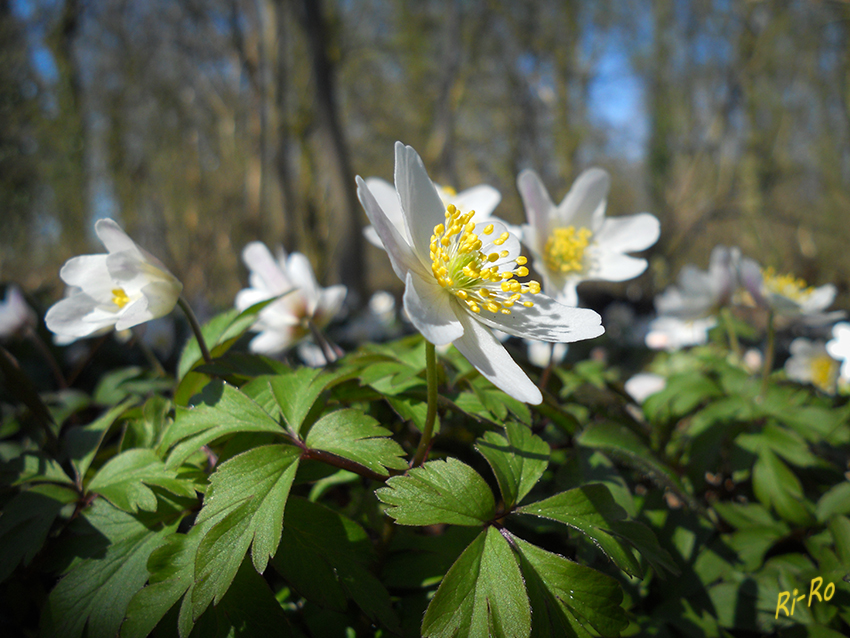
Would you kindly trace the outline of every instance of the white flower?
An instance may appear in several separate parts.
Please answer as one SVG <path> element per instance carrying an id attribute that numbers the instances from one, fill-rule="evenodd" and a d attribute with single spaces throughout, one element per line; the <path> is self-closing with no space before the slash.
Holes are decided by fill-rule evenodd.
<path id="1" fill-rule="evenodd" d="M 568 345 L 564 343 L 559 343 L 551 344 L 539 341 L 526 340 L 528 357 L 530 363 L 541 368 L 546 368 L 552 360 L 556 364 L 563 361 L 568 351 Z"/>
<path id="2" fill-rule="evenodd" d="M 834 325 L 832 329 L 833 339 L 827 342 L 825 347 L 830 356 L 837 360 L 842 362 L 840 372 L 843 381 L 850 382 L 850 323 L 845 322 L 841 322 Z"/>
<path id="3" fill-rule="evenodd" d="M 710 317 L 702 319 L 697 319 L 688 321 L 668 316 L 661 316 L 650 322 L 649 330 L 645 338 L 646 346 L 652 349 L 664 349 L 670 351 L 678 350 L 688 346 L 705 344 L 708 339 L 708 331 L 717 324 L 716 318 Z"/>
<path id="4" fill-rule="evenodd" d="M 261 333 L 248 344 L 251 350 L 258 353 L 273 354 L 283 351 L 310 334 L 310 321 L 318 330 L 327 325 L 340 310 L 347 291 L 345 286 L 337 285 L 326 288 L 319 287 L 309 262 L 303 254 L 295 252 L 288 256 L 281 248 L 276 261 L 265 244 L 253 241 L 242 250 L 243 261 L 250 270 L 249 281 L 250 287 L 239 292 L 235 301 L 236 309 L 243 311 L 260 302 L 282 296 L 261 310 L 252 329 Z"/>
<path id="5" fill-rule="evenodd" d="M 109 254 L 84 255 L 68 260 L 60 271 L 60 276 L 67 285 L 73 287 L 72 294 L 53 305 L 46 314 L 45 321 L 48 328 L 67 342 L 105 332 L 113 328 L 120 331 L 169 314 L 177 302 L 183 286 L 165 267 L 160 261 L 136 245 L 115 222 L 109 219 L 101 219 L 95 225 L 95 231 Z"/>
<path id="6" fill-rule="evenodd" d="M 665 292 L 656 297 L 655 303 L 658 314 L 675 316 L 682 319 L 697 319 L 712 314 L 730 302 L 738 284 L 737 273 L 740 251 L 736 248 L 729 249 L 723 246 L 716 246 L 712 251 L 708 271 L 703 271 L 691 265 L 684 266 L 679 275 L 677 285 L 669 287 Z"/>
<path id="7" fill-rule="evenodd" d="M 741 259 L 739 270 L 741 283 L 752 298 L 752 302 L 759 306 L 773 310 L 776 314 L 794 319 L 801 319 L 811 323 L 822 323 L 828 321 L 835 314 L 823 312 L 832 304 L 836 294 L 835 285 L 827 284 L 816 288 L 807 286 L 805 281 L 790 275 L 777 275 L 773 268 L 762 269 L 753 259 Z"/>
<path id="8" fill-rule="evenodd" d="M 28 326 L 34 326 L 37 320 L 34 312 L 27 303 L 19 287 L 15 285 L 10 285 L 6 290 L 5 298 L 0 304 L 0 338 L 4 338 L 12 336 L 18 333 Z"/>
<path id="9" fill-rule="evenodd" d="M 587 280 L 624 281 L 642 274 L 647 266 L 646 260 L 630 257 L 624 253 L 644 250 L 654 244 L 659 236 L 660 228 L 658 220 L 648 213 L 606 219 L 605 211 L 610 183 L 609 174 L 601 169 L 593 168 L 581 173 L 560 205 L 555 206 L 537 174 L 532 169 L 521 172 L 517 181 L 529 223 L 522 226 L 522 241 L 534 255 L 534 266 L 543 277 L 545 291 L 561 302 L 571 306 L 577 305 L 576 285 Z"/>
<path id="10" fill-rule="evenodd" d="M 624 384 L 624 388 L 634 401 L 639 404 L 643 404 L 648 397 L 662 390 L 666 387 L 666 380 L 663 376 L 652 373 L 638 373 L 632 377 Z"/>
<path id="11" fill-rule="evenodd" d="M 493 211 L 498 205 L 501 199 L 501 195 L 494 187 L 487 185 L 479 185 L 456 194 L 453 189 L 434 184 L 438 194 L 445 207 L 452 203 L 461 213 L 474 212 L 472 219 L 473 223 L 480 223 L 491 217 Z M 400 234 L 411 243 L 398 194 L 394 186 L 381 178 L 370 177 L 365 180 L 366 185 L 391 223 Z M 369 226 L 364 229 L 364 235 L 368 241 L 377 247 L 383 249 L 383 242 L 373 226 Z"/>
<path id="12" fill-rule="evenodd" d="M 839 373 L 839 363 L 828 352 L 823 342 L 814 342 L 801 337 L 793 340 L 789 347 L 791 355 L 787 360 L 784 367 L 788 378 L 803 383 L 809 383 L 827 393 L 834 393 Z"/>
<path id="13" fill-rule="evenodd" d="M 363 179 L 357 178 L 358 196 L 385 248 L 397 276 L 405 282 L 404 307 L 410 320 L 429 342 L 438 346 L 453 343 L 478 371 L 505 392 L 520 400 L 536 404 L 543 400 L 541 393 L 488 329 L 495 328 L 518 337 L 555 342 L 569 342 L 598 336 L 604 332 L 599 315 L 591 310 L 566 307 L 543 295 L 537 282 L 520 283 L 515 277 L 525 277 L 528 273 L 518 240 L 505 230 L 504 223 L 494 219 L 483 225 L 471 222 L 471 212 L 461 213 L 452 205 L 444 206 L 417 153 L 397 141 L 395 148 L 395 177 L 406 233 L 402 233 L 389 219 Z"/>

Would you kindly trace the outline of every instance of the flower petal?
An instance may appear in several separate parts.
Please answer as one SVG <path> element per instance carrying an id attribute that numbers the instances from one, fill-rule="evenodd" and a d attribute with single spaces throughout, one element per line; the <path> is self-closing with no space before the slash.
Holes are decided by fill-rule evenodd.
<path id="1" fill-rule="evenodd" d="M 592 280 L 600 280 L 617 282 L 624 281 L 637 277 L 646 270 L 648 263 L 645 259 L 635 258 L 626 255 L 599 251 L 599 253 L 594 255 L 593 266 L 585 279 Z"/>
<path id="2" fill-rule="evenodd" d="M 526 308 L 517 303 L 510 315 L 489 312 L 485 310 L 473 315 L 473 318 L 490 327 L 507 333 L 511 335 L 532 340 L 567 343 L 597 337 L 604 333 L 599 314 L 590 309 L 570 307 L 559 303 L 545 294 L 527 296 L 534 303 L 533 307 Z"/>
<path id="3" fill-rule="evenodd" d="M 389 257 L 394 271 L 399 278 L 404 281 L 409 270 L 413 270 L 425 277 L 426 271 L 419 259 L 414 253 L 407 239 L 402 236 L 388 218 L 374 197 L 363 179 L 357 175 L 356 179 L 358 187 L 357 191 L 358 197 L 380 240 Z"/>
<path id="4" fill-rule="evenodd" d="M 141 290 L 142 295 L 147 299 L 147 307 L 150 317 L 146 320 L 159 318 L 168 315 L 174 308 L 182 291 L 182 284 L 168 281 L 158 281 L 154 280 L 144 286 Z"/>
<path id="5" fill-rule="evenodd" d="M 339 312 L 347 293 L 347 287 L 343 285 L 334 285 L 319 291 L 319 297 L 315 313 L 315 321 L 317 326 L 321 328 L 331 321 Z"/>
<path id="6" fill-rule="evenodd" d="M 95 224 L 95 231 L 98 237 L 107 249 L 109 253 L 128 251 L 135 253 L 141 258 L 141 253 L 138 246 L 123 230 L 116 222 L 111 219 L 106 218 L 98 220 Z"/>
<path id="7" fill-rule="evenodd" d="M 503 391 L 518 400 L 536 405 L 542 402 L 542 393 L 513 359 L 501 343 L 494 337 L 490 331 L 464 311 L 457 315 L 464 331 L 462 336 L 453 342 L 455 346 L 482 375 Z"/>
<path id="8" fill-rule="evenodd" d="M 279 295 L 291 289 L 293 285 L 280 263 L 274 258 L 266 245 L 256 240 L 246 245 L 242 252 L 242 259 L 251 272 L 253 283 L 262 284 L 252 287 L 265 289 L 272 296 Z"/>
<path id="9" fill-rule="evenodd" d="M 471 210 L 475 211 L 472 221 L 477 223 L 489 217 L 501 201 L 501 196 L 500 192 L 491 186 L 483 184 L 465 190 L 457 194 L 454 198 L 450 198 L 450 202 L 463 212 Z"/>
<path id="10" fill-rule="evenodd" d="M 660 235 L 660 223 L 656 217 L 648 213 L 610 218 L 605 219 L 599 232 L 594 238 L 598 245 L 604 247 L 605 251 L 625 253 L 644 250 L 655 244 Z"/>
<path id="11" fill-rule="evenodd" d="M 45 322 L 48 329 L 58 335 L 78 338 L 88 336 L 105 328 L 111 328 L 116 320 L 116 315 L 99 310 L 97 300 L 84 293 L 78 293 L 57 302 L 49 309 L 45 317 Z"/>
<path id="12" fill-rule="evenodd" d="M 319 287 L 314 274 L 311 264 L 306 256 L 299 252 L 295 252 L 289 255 L 286 264 L 287 273 L 292 282 L 296 282 L 306 302 L 308 315 L 312 316 L 315 312 L 319 299 Z"/>
<path id="13" fill-rule="evenodd" d="M 406 277 L 406 286 L 403 298 L 404 307 L 411 322 L 428 341 L 436 345 L 445 345 L 454 341 L 463 334 L 463 328 L 452 306 L 452 299 L 450 293 L 437 284 L 421 278 L 409 272 Z"/>
<path id="14" fill-rule="evenodd" d="M 373 177 L 369 177 L 364 181 L 377 202 L 389 220 L 402 236 L 409 239 L 403 213 L 399 199 L 399 195 L 394 186 L 385 180 Z M 374 237 L 378 239 L 377 247 L 383 247 L 376 232 Z"/>
<path id="15" fill-rule="evenodd" d="M 837 292 L 836 287 L 832 284 L 825 284 L 813 290 L 809 297 L 806 300 L 804 306 L 806 313 L 818 312 L 824 310 L 833 303 Z"/>
<path id="16" fill-rule="evenodd" d="M 149 301 L 147 297 L 142 296 L 126 305 L 119 314 L 115 326 L 116 330 L 125 330 L 155 318 L 149 307 Z"/>
<path id="17" fill-rule="evenodd" d="M 279 329 L 272 331 L 264 331 L 257 335 L 249 344 L 249 348 L 252 352 L 262 354 L 276 354 L 286 349 L 291 345 L 293 340 L 290 333 Z"/>
<path id="18" fill-rule="evenodd" d="M 85 255 L 72 258 L 67 261 L 60 270 L 60 277 L 67 285 L 76 287 L 102 302 L 111 299 L 111 289 L 115 287 L 109 275 L 107 264 L 107 254 L 99 255 Z"/>
<path id="19" fill-rule="evenodd" d="M 595 233 L 600 232 L 604 218 L 604 213 L 607 202 L 607 197 L 610 187 L 610 178 L 607 172 L 598 168 L 592 168 L 581 173 L 574 183 L 566 197 L 557 208 L 557 222 L 564 226 L 574 226 L 578 228 L 589 228 Z"/>
<path id="20" fill-rule="evenodd" d="M 429 267 L 430 239 L 436 226 L 444 222 L 446 209 L 433 183 L 429 178 L 421 158 L 412 147 L 396 142 L 395 149 L 395 182 L 405 220 L 415 253 L 422 260 L 423 266 Z"/>
<path id="21" fill-rule="evenodd" d="M 536 236 L 542 238 L 548 236 L 550 219 L 555 209 L 554 205 L 544 185 L 535 171 L 528 169 L 521 171 L 517 179 L 517 184 L 526 212 L 530 227 L 536 231 Z M 530 243 L 524 228 L 523 241 L 533 249 L 539 249 L 536 245 Z"/>

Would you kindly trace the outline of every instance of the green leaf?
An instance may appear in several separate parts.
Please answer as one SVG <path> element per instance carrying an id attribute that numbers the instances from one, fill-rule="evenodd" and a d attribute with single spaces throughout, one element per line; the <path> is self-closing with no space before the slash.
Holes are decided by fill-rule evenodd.
<path id="1" fill-rule="evenodd" d="M 0 521 L 0 582 L 6 579 L 19 563 L 28 564 L 43 545 L 54 520 L 64 506 L 75 501 L 78 494 L 73 490 L 55 485 L 45 484 L 36 486 L 20 493 L 4 504 Z"/>
<path id="2" fill-rule="evenodd" d="M 163 435 L 163 444 L 165 448 L 174 447 L 166 462 L 166 467 L 173 468 L 178 466 L 202 446 L 216 439 L 239 432 L 269 432 L 283 435 L 284 431 L 276 421 L 254 401 L 232 386 L 217 380 L 206 387 L 201 396 L 202 403 L 190 408 L 177 407 L 175 421 Z"/>
<path id="3" fill-rule="evenodd" d="M 640 553 L 642 557 L 650 563 L 657 573 L 662 574 L 665 569 L 676 576 L 681 572 L 671 555 L 664 549 L 660 545 L 655 534 L 652 529 L 637 521 L 625 520 L 612 522 L 612 531 L 628 542 Z"/>
<path id="4" fill-rule="evenodd" d="M 836 514 L 846 514 L 850 513 L 850 481 L 845 480 L 829 489 L 826 493 L 822 495 L 817 504 L 816 509 L 817 520 L 822 523 L 827 522 L 830 517 Z"/>
<path id="5" fill-rule="evenodd" d="M 680 418 L 690 413 L 706 400 L 722 396 L 723 392 L 716 382 L 704 375 L 693 371 L 677 374 L 669 376 L 664 389 L 648 397 L 642 407 L 648 419 L 653 422 L 661 423 Z"/>
<path id="6" fill-rule="evenodd" d="M 129 399 L 112 408 L 88 425 L 74 428 L 68 431 L 66 438 L 66 452 L 79 477 L 84 478 L 102 443 L 109 429 L 115 422 L 128 408 L 136 403 L 136 399 Z"/>
<path id="7" fill-rule="evenodd" d="M 515 422 L 508 422 L 505 427 L 507 438 L 494 432 L 488 432 L 478 440 L 475 447 L 485 458 L 495 474 L 506 508 L 511 508 L 528 494 L 545 471 L 548 466 L 550 450 L 548 445 L 541 439 L 533 434 L 530 429 Z"/>
<path id="8" fill-rule="evenodd" d="M 65 472 L 61 465 L 47 454 L 39 452 L 26 452 L 0 464 L 0 485 L 14 486 L 36 482 L 46 482 L 66 484 L 73 486 L 74 482 Z"/>
<path id="9" fill-rule="evenodd" d="M 616 521 L 622 521 L 626 516 L 626 512 L 616 504 L 607 488 L 600 484 L 591 484 L 560 493 L 547 499 L 518 508 L 516 513 L 538 516 L 558 521 L 576 529 L 587 536 L 622 569 L 632 576 L 642 577 L 643 573 L 639 563 L 626 543 L 613 533 Z"/>
<path id="10" fill-rule="evenodd" d="M 773 507 L 782 518 L 790 522 L 800 525 L 805 525 L 813 522 L 813 517 L 806 507 L 802 487 L 798 478 L 770 449 L 762 448 L 754 466 L 752 476 L 753 491 L 761 503 L 767 507 Z"/>
<path id="11" fill-rule="evenodd" d="M 428 608 L 422 623 L 422 633 L 424 637 L 452 638 L 456 636 L 520 638 L 531 635 L 531 610 L 516 556 L 505 538 L 493 527 L 488 527 L 462 554 L 447 573 Z"/>
<path id="12" fill-rule="evenodd" d="M 491 490 L 482 477 L 469 466 L 453 458 L 428 462 L 420 467 L 411 469 L 406 475 L 393 477 L 388 480 L 386 486 L 376 491 L 377 498 L 389 506 L 385 512 L 402 525 L 431 525 L 443 523 L 472 526 L 481 525 L 492 519 L 495 513 L 495 504 Z"/>
<path id="13" fill-rule="evenodd" d="M 117 636 L 130 600 L 143 586 L 148 578 L 146 564 L 151 553 L 177 527 L 177 522 L 151 530 L 136 518 L 98 499 L 84 515 L 90 525 L 110 542 L 101 556 L 81 559 L 50 593 L 42 618 L 41 635 L 46 636 L 61 636 L 65 638 L 75 638 L 81 635 L 86 627 L 88 636 Z"/>
<path id="14" fill-rule="evenodd" d="M 348 598 L 352 598 L 373 622 L 379 622 L 390 628 L 397 627 L 398 621 L 393 610 L 389 594 L 384 586 L 367 568 L 375 558 L 370 538 L 361 526 L 350 519 L 324 506 L 299 498 L 291 498 L 287 503 L 285 516 L 286 522 L 278 551 L 272 560 L 276 569 L 303 597 L 329 609 L 341 612 L 345 610 Z"/>
<path id="15" fill-rule="evenodd" d="M 218 602 L 229 587 L 249 546 L 252 547 L 252 559 L 257 572 L 263 573 L 270 558 L 277 550 L 281 535 L 285 505 L 298 465 L 301 449 L 287 445 L 266 445 L 243 453 L 222 464 L 210 478 L 210 485 L 204 500 L 204 505 L 196 520 L 198 524 L 219 516 L 223 516 L 209 531 L 200 543 L 196 560 L 193 600 L 193 616 L 197 618 L 212 601 Z"/>
<path id="16" fill-rule="evenodd" d="M 799 467 L 811 467 L 823 465 L 822 461 L 810 451 L 806 442 L 800 435 L 785 428 L 779 427 L 773 424 L 767 424 L 760 433 L 739 435 L 735 440 L 736 445 L 757 455 L 762 447 L 767 447 L 787 461 Z"/>
<path id="17" fill-rule="evenodd" d="M 404 459 L 405 452 L 398 443 L 388 437 L 393 433 L 379 425 L 375 419 L 355 409 L 343 409 L 326 415 L 314 424 L 307 435 L 306 444 L 309 448 L 325 451 L 358 463 L 385 477 L 389 474 L 388 469 L 406 469 L 409 465 Z"/>
<path id="18" fill-rule="evenodd" d="M 298 434 L 308 414 L 324 390 L 348 375 L 348 371 L 342 370 L 329 372 L 322 369 L 302 367 L 290 373 L 269 377 L 269 383 L 272 393 L 291 432 Z"/>
<path id="19" fill-rule="evenodd" d="M 165 465 L 156 455 L 152 449 L 130 449 L 111 459 L 99 470 L 88 486 L 89 491 L 99 493 L 120 509 L 134 513 L 141 509 L 152 512 L 156 510 L 157 504 L 156 494 L 147 486 L 152 485 L 160 487 L 174 494 L 188 498 L 195 498 L 195 490 L 190 482 L 178 480 L 176 470 L 166 469 Z"/>
<path id="20" fill-rule="evenodd" d="M 578 564 L 556 554 L 548 552 L 519 538 L 513 537 L 513 543 L 520 558 L 520 566 L 527 586 L 533 612 L 532 637 L 539 638 L 570 636 L 585 636 L 595 631 L 604 636 L 618 636 L 628 624 L 626 613 L 620 605 L 623 599 L 623 592 L 616 580 L 595 570 Z"/>

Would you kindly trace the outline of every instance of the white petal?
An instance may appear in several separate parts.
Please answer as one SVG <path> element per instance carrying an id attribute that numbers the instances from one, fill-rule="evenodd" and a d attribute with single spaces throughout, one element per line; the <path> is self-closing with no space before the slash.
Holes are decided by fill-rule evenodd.
<path id="1" fill-rule="evenodd" d="M 501 330 L 511 335 L 532 340 L 567 343 L 597 337 L 604 333 L 599 314 L 590 309 L 570 307 L 559 303 L 544 294 L 526 295 L 523 299 L 533 300 L 534 306 L 529 308 L 516 304 L 509 315 L 494 313 L 482 309 L 480 313 L 473 314 L 473 318 L 492 328 Z"/>
<path id="2" fill-rule="evenodd" d="M 307 312 L 311 317 L 315 312 L 319 297 L 319 288 L 311 265 L 306 256 L 298 252 L 294 252 L 289 257 L 287 261 L 287 273 L 290 279 L 302 292 L 307 304 Z"/>
<path id="3" fill-rule="evenodd" d="M 760 266 L 753 260 L 749 258 L 742 258 L 738 265 L 738 273 L 741 284 L 750 294 L 757 305 L 765 305 L 765 300 L 762 291 L 764 281 Z"/>
<path id="4" fill-rule="evenodd" d="M 503 391 L 518 400 L 536 405 L 542 402 L 542 395 L 539 390 L 520 367 L 516 363 L 504 347 L 488 330 L 472 317 L 463 313 L 458 314 L 464 330 L 463 335 L 454 342 L 455 346 L 482 375 Z"/>
<path id="5" fill-rule="evenodd" d="M 95 299 L 83 293 L 79 293 L 59 301 L 50 308 L 45 317 L 45 322 L 48 329 L 58 335 L 78 338 L 88 336 L 105 328 L 111 328 L 114 324 L 117 317 L 97 310 L 98 303 Z"/>
<path id="6" fill-rule="evenodd" d="M 362 178 L 358 176 L 356 179 L 358 187 L 357 191 L 358 197 L 380 240 L 389 257 L 394 271 L 399 278 L 404 281 L 408 270 L 414 270 L 425 277 L 426 271 L 419 259 L 414 253 L 408 241 L 399 233 L 383 211 Z"/>
<path id="7" fill-rule="evenodd" d="M 291 335 L 283 331 L 275 330 L 273 331 L 270 330 L 259 333 L 249 344 L 249 348 L 252 352 L 262 354 L 276 354 L 288 348 L 292 343 Z"/>
<path id="8" fill-rule="evenodd" d="M 636 403 L 641 404 L 650 396 L 662 390 L 666 387 L 666 379 L 658 374 L 650 373 L 638 373 L 629 379 L 624 385 L 625 391 L 633 398 Z"/>
<path id="9" fill-rule="evenodd" d="M 501 195 L 498 190 L 488 185 L 482 184 L 463 191 L 459 193 L 453 198 L 449 198 L 449 202 L 453 204 L 462 212 L 475 211 L 472 221 L 477 223 L 489 217 L 501 201 Z"/>
<path id="10" fill-rule="evenodd" d="M 383 250 L 384 248 L 383 244 L 379 236 L 372 225 L 363 228 L 363 234 L 366 239 L 370 243 L 374 246 Z"/>
<path id="11" fill-rule="evenodd" d="M 607 202 L 607 197 L 610 187 L 610 178 L 607 172 L 598 168 L 591 168 L 579 175 L 565 198 L 558 207 L 557 212 L 558 222 L 564 226 L 574 226 L 578 228 L 589 228 L 595 233 L 600 231 L 604 218 L 604 213 Z"/>
<path id="12" fill-rule="evenodd" d="M 429 266 L 428 256 L 430 252 L 430 239 L 436 226 L 445 222 L 445 208 L 433 183 L 429 178 L 421 158 L 412 147 L 406 146 L 396 141 L 395 150 L 395 182 L 405 220 L 415 253 L 422 260 L 423 266 Z"/>
<path id="13" fill-rule="evenodd" d="M 251 272 L 252 278 L 256 277 L 259 282 L 255 278 L 254 283 L 262 282 L 262 286 L 252 286 L 256 288 L 261 287 L 270 293 L 271 297 L 290 290 L 293 286 L 282 267 L 274 258 L 266 245 L 261 242 L 255 241 L 245 246 L 242 253 L 242 259 Z"/>
<path id="14" fill-rule="evenodd" d="M 347 293 L 347 288 L 343 285 L 334 285 L 319 291 L 319 298 L 315 312 L 315 321 L 317 326 L 321 328 L 331 321 L 339 312 Z"/>
<path id="15" fill-rule="evenodd" d="M 150 311 L 147 298 L 142 296 L 126 305 L 118 315 L 118 319 L 115 325 L 116 330 L 125 330 L 146 322 L 156 317 Z"/>
<path id="16" fill-rule="evenodd" d="M 660 224 L 657 218 L 647 212 L 636 215 L 624 216 L 604 219 L 601 231 L 593 238 L 599 246 L 603 247 L 606 252 L 619 252 L 624 253 L 644 250 L 655 244 L 660 235 Z"/>
<path id="17" fill-rule="evenodd" d="M 623 254 L 602 252 L 594 256 L 594 266 L 588 274 L 587 279 L 618 282 L 628 280 L 638 276 L 646 270 L 648 264 L 645 259 L 634 258 Z"/>
<path id="18" fill-rule="evenodd" d="M 174 308 L 182 291 L 182 284 L 176 280 L 172 281 L 165 280 L 163 281 L 153 281 L 144 286 L 141 291 L 147 301 L 147 307 L 152 319 L 156 319 L 168 315 Z"/>
<path id="19" fill-rule="evenodd" d="M 240 313 L 254 305 L 272 298 L 272 295 L 266 291 L 258 290 L 254 288 L 248 288 L 242 290 L 237 294 L 234 305 Z"/>
<path id="20" fill-rule="evenodd" d="M 813 290 L 811 294 L 806 301 L 804 305 L 806 313 L 821 311 L 824 310 L 833 303 L 837 292 L 836 287 L 832 284 L 826 284 Z"/>
<path id="21" fill-rule="evenodd" d="M 525 209 L 529 224 L 536 232 L 537 237 L 542 238 L 548 236 L 550 219 L 555 210 L 555 206 L 537 173 L 529 169 L 521 171 L 517 179 L 517 184 Z M 539 248 L 534 244 L 530 244 L 524 231 L 523 239 L 526 244 L 534 249 Z"/>
<path id="22" fill-rule="evenodd" d="M 404 307 L 410 320 L 419 332 L 430 342 L 436 345 L 445 345 L 454 341 L 463 334 L 463 328 L 452 306 L 452 299 L 450 293 L 437 284 L 408 273 L 406 279 L 406 285 L 403 300 Z"/>
<path id="23" fill-rule="evenodd" d="M 404 238 L 409 238 L 400 202 L 398 193 L 393 185 L 386 181 L 379 178 L 372 177 L 366 178 L 365 182 L 378 204 L 384 212 L 388 219 Z M 377 245 L 382 248 L 382 243 Z M 376 236 L 379 242 L 380 238 Z"/>
<path id="24" fill-rule="evenodd" d="M 554 358 L 554 363 L 561 363 L 568 352 L 568 345 L 561 343 L 551 343 L 536 341 L 527 341 L 528 347 L 528 356 L 529 362 L 538 367 L 543 368 L 547 367 Z"/>
<path id="25" fill-rule="evenodd" d="M 60 277 L 67 285 L 76 287 L 102 302 L 111 299 L 111 291 L 115 286 L 109 274 L 107 266 L 107 255 L 83 255 L 68 260 L 60 270 Z"/>
<path id="26" fill-rule="evenodd" d="M 100 219 L 95 224 L 95 231 L 98 237 L 107 249 L 109 253 L 127 251 L 133 252 L 141 257 L 140 249 L 137 245 L 120 227 L 117 223 L 110 219 Z"/>

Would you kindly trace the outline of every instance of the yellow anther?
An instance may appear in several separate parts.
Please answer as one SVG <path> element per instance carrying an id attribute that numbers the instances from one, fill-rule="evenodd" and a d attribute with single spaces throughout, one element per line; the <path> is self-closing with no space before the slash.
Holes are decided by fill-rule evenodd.
<path id="1" fill-rule="evenodd" d="M 502 308 L 500 311 L 502 314 L 509 315 L 511 314 L 511 310 L 506 308 Z"/>
<path id="2" fill-rule="evenodd" d="M 529 272 L 528 268 L 524 266 L 520 266 L 517 270 L 516 272 L 517 276 L 522 277 L 527 276 Z"/>
<path id="3" fill-rule="evenodd" d="M 500 304 L 498 304 L 493 302 L 489 302 L 486 307 L 489 311 L 494 313 L 498 312 L 501 308 Z"/>
<path id="4" fill-rule="evenodd" d="M 780 295 L 796 301 L 802 301 L 814 292 L 814 288 L 807 286 L 806 282 L 801 278 L 797 278 L 790 274 L 781 275 L 777 275 L 772 267 L 766 269 L 762 271 L 765 289 L 769 292 Z"/>
<path id="5" fill-rule="evenodd" d="M 492 224 L 488 224 L 483 230 L 483 234 L 485 235 L 489 235 L 493 233 L 494 231 L 494 225 Z"/>
<path id="6" fill-rule="evenodd" d="M 515 259 L 516 264 L 521 266 L 526 264 L 528 259 L 524 256 L 520 256 Z"/>
<path id="7" fill-rule="evenodd" d="M 504 250 L 499 253 L 499 257 L 503 259 L 508 257 L 510 253 L 506 250 Z"/>
<path id="8" fill-rule="evenodd" d="M 498 260 L 500 256 L 499 254 L 494 252 L 487 255 L 487 260 L 492 263 Z"/>
<path id="9" fill-rule="evenodd" d="M 544 247 L 544 262 L 550 270 L 562 273 L 579 272 L 584 271 L 584 255 L 592 237 L 592 231 L 586 228 L 577 229 L 573 226 L 555 228 L 551 233 Z"/>
<path id="10" fill-rule="evenodd" d="M 450 216 L 454 216 L 457 212 L 457 208 L 452 204 L 447 205 L 447 212 Z"/>
<path id="11" fill-rule="evenodd" d="M 534 303 L 530 301 L 525 301 L 521 304 L 525 307 L 529 308 L 534 306 Z"/>
<path id="12" fill-rule="evenodd" d="M 120 288 L 116 288 L 111 291 L 113 295 L 112 302 L 120 308 L 123 308 L 130 300 L 125 291 Z"/>
<path id="13" fill-rule="evenodd" d="M 502 245 L 509 239 L 510 235 L 508 232 L 503 232 L 498 238 L 493 241 L 494 244 L 500 246 Z"/>

